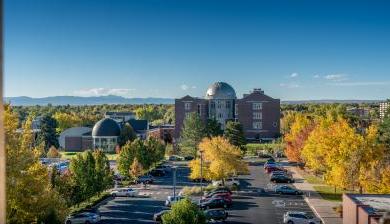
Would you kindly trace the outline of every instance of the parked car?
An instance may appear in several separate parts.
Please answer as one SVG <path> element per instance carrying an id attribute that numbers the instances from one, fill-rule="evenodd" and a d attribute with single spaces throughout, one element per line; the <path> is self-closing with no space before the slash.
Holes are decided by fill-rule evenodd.
<path id="1" fill-rule="evenodd" d="M 150 175 L 146 175 L 138 177 L 137 183 L 150 184 L 152 184 L 154 182 L 154 178 Z"/>
<path id="2" fill-rule="evenodd" d="M 294 181 L 294 179 L 290 177 L 283 175 L 275 175 L 271 177 L 270 180 L 271 182 L 278 183 L 293 183 Z"/>
<path id="3" fill-rule="evenodd" d="M 150 170 L 150 175 L 157 177 L 165 176 L 166 172 L 162 169 L 155 169 L 151 171 Z"/>
<path id="4" fill-rule="evenodd" d="M 290 194 L 299 195 L 303 193 L 303 192 L 291 186 L 284 185 L 280 185 L 275 187 L 275 193 L 282 194 Z"/>
<path id="5" fill-rule="evenodd" d="M 175 197 L 173 196 L 168 196 L 165 202 L 165 206 L 170 207 L 171 207 L 171 205 L 180 200 L 184 199 L 186 197 L 177 195 Z"/>
<path id="6" fill-rule="evenodd" d="M 204 195 L 206 198 L 209 194 L 210 195 L 221 193 L 230 193 L 228 194 L 232 195 L 232 191 L 227 187 L 219 187 L 215 189 L 214 189 L 209 192 L 205 192 Z"/>
<path id="7" fill-rule="evenodd" d="M 166 173 L 171 171 L 171 166 L 169 165 L 163 164 L 158 166 L 157 165 L 156 169 L 161 169 L 165 171 L 163 172 L 167 172 Z"/>
<path id="8" fill-rule="evenodd" d="M 90 212 L 83 212 L 81 213 L 69 215 L 66 219 L 66 224 L 87 224 L 98 223 L 100 220 L 100 215 L 96 213 Z"/>
<path id="9" fill-rule="evenodd" d="M 285 176 L 289 175 L 287 171 L 285 170 L 274 170 L 276 171 L 272 171 L 270 174 L 271 176 L 274 175 L 287 175 Z"/>
<path id="10" fill-rule="evenodd" d="M 240 184 L 240 183 L 237 179 L 233 178 L 228 178 L 224 181 L 224 185 L 223 185 L 223 181 L 222 180 L 212 181 L 212 185 L 214 186 L 225 186 L 230 187 L 234 186 L 238 187 Z"/>
<path id="11" fill-rule="evenodd" d="M 215 194 L 210 197 L 206 197 L 201 199 L 200 201 L 201 203 L 206 202 L 210 200 L 217 199 L 221 198 L 224 199 L 228 207 L 230 207 L 232 204 L 232 197 L 228 194 Z"/>
<path id="12" fill-rule="evenodd" d="M 211 198 L 216 197 L 226 197 L 231 199 L 232 198 L 230 193 L 228 192 L 221 192 L 223 193 L 219 193 L 209 194 L 203 197 L 203 199 Z"/>
<path id="13" fill-rule="evenodd" d="M 227 219 L 228 215 L 228 213 L 223 209 L 208 209 L 210 210 L 205 210 L 204 213 L 207 221 L 225 221 Z"/>
<path id="14" fill-rule="evenodd" d="M 162 216 L 166 213 L 170 211 L 171 210 L 163 210 L 159 212 L 154 214 L 153 217 L 153 221 L 157 223 L 162 223 Z"/>
<path id="15" fill-rule="evenodd" d="M 282 167 L 276 166 L 270 166 L 265 169 L 267 173 L 270 173 L 276 171 L 285 171 Z"/>
<path id="16" fill-rule="evenodd" d="M 184 160 L 189 161 L 194 159 L 194 157 L 192 156 L 186 156 L 185 155 Z"/>
<path id="17" fill-rule="evenodd" d="M 195 179 L 190 179 L 194 182 L 199 182 L 197 183 L 201 182 L 205 183 L 209 183 L 210 181 L 204 178 L 203 179 L 201 178 L 193 178 Z"/>
<path id="18" fill-rule="evenodd" d="M 228 207 L 228 203 L 222 198 L 215 198 L 213 199 L 208 200 L 204 202 L 201 202 L 199 205 L 199 206 L 201 209 L 205 209 L 222 208 L 226 208 Z"/>
<path id="19" fill-rule="evenodd" d="M 138 191 L 131 188 L 118 188 L 120 189 L 116 189 L 112 191 L 111 190 L 111 195 L 114 197 L 120 196 L 121 197 L 135 197 L 138 193 Z"/>
<path id="20" fill-rule="evenodd" d="M 174 155 L 170 156 L 168 158 L 169 161 L 183 161 L 184 159 L 185 158 L 180 156 Z"/>
<path id="21" fill-rule="evenodd" d="M 288 211 L 290 212 L 286 212 L 283 217 L 283 223 L 288 224 L 321 224 L 322 222 L 318 219 L 310 215 L 305 212 L 300 212 Z"/>

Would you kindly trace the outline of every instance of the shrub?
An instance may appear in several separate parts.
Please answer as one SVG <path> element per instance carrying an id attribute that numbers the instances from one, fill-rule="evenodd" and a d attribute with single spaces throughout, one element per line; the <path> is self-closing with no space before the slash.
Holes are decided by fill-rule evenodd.
<path id="1" fill-rule="evenodd" d="M 57 149 L 53 146 L 52 145 L 47 153 L 47 158 L 60 158 L 61 156 L 61 155 Z"/>
<path id="2" fill-rule="evenodd" d="M 162 218 L 163 223 L 176 224 L 204 224 L 206 223 L 206 219 L 204 213 L 199 209 L 197 205 L 193 203 L 187 198 L 182 200 L 181 200 L 176 203 L 172 206 L 172 210 L 163 215 Z"/>

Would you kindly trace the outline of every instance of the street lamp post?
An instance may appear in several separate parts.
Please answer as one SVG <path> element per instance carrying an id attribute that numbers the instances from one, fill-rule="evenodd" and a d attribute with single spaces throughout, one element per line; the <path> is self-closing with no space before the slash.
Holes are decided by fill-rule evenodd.
<path id="1" fill-rule="evenodd" d="M 200 169 L 200 173 L 201 177 L 200 182 L 201 188 L 201 192 L 203 192 L 203 152 L 202 150 L 198 151 L 200 152 L 200 163 L 201 161 L 200 166 L 201 166 Z"/>
<path id="2" fill-rule="evenodd" d="M 176 198 L 176 176 L 177 166 L 173 166 L 172 168 L 173 174 L 173 197 L 175 201 Z"/>

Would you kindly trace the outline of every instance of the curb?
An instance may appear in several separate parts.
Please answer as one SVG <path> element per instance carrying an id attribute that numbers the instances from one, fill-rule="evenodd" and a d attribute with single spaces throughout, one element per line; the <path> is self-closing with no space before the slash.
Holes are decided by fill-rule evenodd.
<path id="1" fill-rule="evenodd" d="M 324 220 L 319 214 L 315 208 L 309 201 L 308 197 L 305 195 L 304 197 L 304 201 L 308 204 L 311 209 L 316 215 L 318 218 L 319 216 L 319 218 L 323 224 L 326 224 Z"/>

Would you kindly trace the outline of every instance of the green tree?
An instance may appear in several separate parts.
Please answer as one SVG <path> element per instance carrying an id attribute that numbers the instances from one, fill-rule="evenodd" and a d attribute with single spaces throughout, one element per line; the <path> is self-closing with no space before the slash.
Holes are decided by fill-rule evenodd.
<path id="1" fill-rule="evenodd" d="M 53 146 L 57 148 L 59 147 L 58 137 L 57 134 L 56 130 L 57 126 L 57 121 L 49 114 L 47 114 L 42 117 L 41 123 L 40 141 L 43 141 L 45 144 L 45 151 L 47 152 L 50 147 Z"/>
<path id="2" fill-rule="evenodd" d="M 386 117 L 379 126 L 378 131 L 378 141 L 381 143 L 385 144 L 390 151 L 390 117 Z"/>
<path id="3" fill-rule="evenodd" d="M 243 129 L 242 125 L 238 122 L 230 121 L 228 121 L 225 128 L 224 135 L 224 136 L 230 143 L 231 144 L 238 147 L 242 150 L 245 150 L 246 140 Z"/>
<path id="4" fill-rule="evenodd" d="M 135 148 L 134 148 L 136 143 L 138 140 L 136 139 L 135 141 L 131 142 L 127 142 L 121 149 L 119 155 L 117 159 L 117 164 L 119 173 L 124 176 L 128 176 L 129 174 L 129 170 L 133 161 L 136 156 Z"/>
<path id="5" fill-rule="evenodd" d="M 172 210 L 168 212 L 162 216 L 163 223 L 176 224 L 204 224 L 206 223 L 206 219 L 204 213 L 199 209 L 197 205 L 193 203 L 187 198 L 184 199 L 179 201 L 172 205 Z"/>
<path id="6" fill-rule="evenodd" d="M 126 123 L 121 130 L 121 132 L 118 140 L 118 144 L 121 146 L 125 145 L 128 141 L 133 141 L 137 137 L 135 132 L 131 125 L 128 123 Z"/>
<path id="7" fill-rule="evenodd" d="M 206 134 L 208 137 L 212 137 L 221 136 L 223 135 L 223 131 L 219 122 L 215 119 L 207 119 L 206 126 L 205 131 L 206 129 Z"/>
<path id="8" fill-rule="evenodd" d="M 188 117 L 185 118 L 181 132 L 180 141 L 181 153 L 185 155 L 190 155 L 195 157 L 197 153 L 197 148 L 199 143 L 206 135 L 205 130 L 205 126 L 198 114 L 194 113 L 190 113 Z"/>

